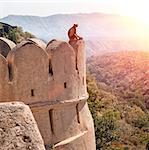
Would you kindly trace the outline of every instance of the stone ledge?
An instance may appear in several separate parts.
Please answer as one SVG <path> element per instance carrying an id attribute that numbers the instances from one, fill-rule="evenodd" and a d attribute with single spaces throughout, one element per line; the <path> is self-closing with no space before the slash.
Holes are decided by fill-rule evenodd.
<path id="1" fill-rule="evenodd" d="M 41 101 L 33 103 L 29 103 L 26 105 L 28 105 L 32 108 L 36 107 L 40 107 L 50 105 L 55 106 L 62 105 L 66 104 L 64 105 L 76 103 L 83 102 L 87 101 L 88 97 L 88 93 L 86 96 L 78 98 L 77 100 L 77 98 L 75 99 L 68 100 L 58 101 L 59 100 L 55 101 L 57 100 L 51 101 L 46 100 L 48 101 L 43 100 L 45 101 Z"/>

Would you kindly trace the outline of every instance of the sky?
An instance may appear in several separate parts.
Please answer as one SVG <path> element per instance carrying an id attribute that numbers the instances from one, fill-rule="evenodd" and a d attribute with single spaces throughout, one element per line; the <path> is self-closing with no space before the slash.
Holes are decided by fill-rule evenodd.
<path id="1" fill-rule="evenodd" d="M 149 23 L 149 10 L 148 8 L 149 4 L 149 0 L 0 0 L 0 18 L 2 18 L 9 15 L 24 15 L 45 16 L 50 16 L 48 15 L 63 13 L 63 14 L 68 13 L 85 13 L 100 12 L 113 14 L 117 14 L 127 16 L 132 16 L 141 19 L 145 22 Z"/>

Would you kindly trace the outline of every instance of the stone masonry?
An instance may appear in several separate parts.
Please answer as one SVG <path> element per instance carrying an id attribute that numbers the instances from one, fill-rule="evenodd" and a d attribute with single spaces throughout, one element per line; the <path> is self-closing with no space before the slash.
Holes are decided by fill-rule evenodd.
<path id="1" fill-rule="evenodd" d="M 23 104 L 24 103 L 17 102 L 13 102 L 11 103 L 0 103 L 0 150 L 45 150 L 43 141 L 36 123 L 32 114 L 28 106 Z"/>
<path id="2" fill-rule="evenodd" d="M 88 96 L 86 88 L 86 67 L 85 44 L 83 40 L 80 40 L 68 43 L 64 41 L 52 40 L 47 45 L 42 41 L 38 39 L 31 39 L 22 42 L 10 50 L 6 58 L 0 54 L 0 102 L 20 101 L 30 106 L 42 136 L 47 149 L 51 147 L 55 148 L 55 150 L 96 150 L 95 143 L 94 127 L 92 118 L 90 112 L 88 108 L 87 101 Z"/>

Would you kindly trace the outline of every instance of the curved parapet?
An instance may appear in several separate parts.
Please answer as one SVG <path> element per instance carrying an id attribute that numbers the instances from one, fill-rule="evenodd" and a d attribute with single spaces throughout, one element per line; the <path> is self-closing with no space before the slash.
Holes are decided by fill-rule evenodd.
<path id="1" fill-rule="evenodd" d="M 5 101 L 7 101 L 9 97 L 9 93 L 8 80 L 9 82 L 8 75 L 9 77 L 8 72 L 7 62 L 4 56 L 0 55 L 0 102 Z"/>
<path id="2" fill-rule="evenodd" d="M 73 48 L 75 52 L 76 64 L 76 68 L 78 72 L 78 76 L 79 90 L 79 97 L 81 97 L 87 94 L 86 87 L 86 57 L 85 46 L 85 42 L 82 40 L 77 40 L 79 41 L 74 41 L 70 42 L 70 44 Z"/>
<path id="3" fill-rule="evenodd" d="M 36 107 L 32 107 L 32 111 L 36 120 L 37 120 L 39 128 L 44 140 L 45 144 L 47 148 L 47 150 L 51 144 L 55 150 L 67 150 L 71 149 L 76 150 L 95 150 L 95 142 L 94 127 L 92 118 L 86 101 L 79 101 L 77 102 L 67 102 L 59 104 L 53 105 L 47 105 Z"/>
<path id="4" fill-rule="evenodd" d="M 4 57 L 8 57 L 7 56 L 10 50 L 12 50 L 16 45 L 16 44 L 8 39 L 1 37 L 0 38 L 0 55 L 1 53 Z"/>
<path id="5" fill-rule="evenodd" d="M 44 50 L 46 49 L 46 42 L 45 44 L 42 40 L 35 38 L 31 38 L 27 40 L 30 41 L 31 41 L 37 44 L 38 45 Z"/>
<path id="6" fill-rule="evenodd" d="M 15 91 L 15 100 L 23 101 L 24 102 L 29 104 L 32 103 L 41 101 L 43 99 L 48 99 L 48 75 L 49 77 L 48 70 L 48 64 L 49 62 L 47 53 L 38 45 L 34 42 L 30 41 L 24 41 L 17 45 L 9 54 L 7 58 L 8 62 L 8 64 L 10 67 L 12 72 L 11 81 L 13 84 Z"/>
<path id="7" fill-rule="evenodd" d="M 94 130 L 92 118 L 89 111 L 86 100 L 87 100 L 86 83 L 86 69 L 85 58 L 84 41 L 82 40 L 77 41 L 68 43 L 63 41 L 52 40 L 48 44 L 45 49 L 45 44 L 41 41 L 37 39 L 28 39 L 27 41 L 23 41 L 11 50 L 8 55 L 6 60 L 4 56 L 0 55 L 0 101 L 22 101 L 30 106 L 37 122 L 46 146 L 48 150 L 52 145 L 55 150 L 71 150 L 69 149 L 78 150 L 95 150 Z"/>
<path id="8" fill-rule="evenodd" d="M 73 124 L 75 121 L 70 123 L 73 123 L 68 125 L 70 126 L 68 127 L 70 128 L 66 129 L 64 128 L 66 133 L 69 131 L 69 138 L 66 138 L 60 142 L 56 143 L 54 146 L 55 150 L 65 150 L 69 149 L 78 150 L 95 150 L 96 148 L 95 144 L 95 140 L 94 127 L 92 118 L 88 108 L 87 103 L 79 103 L 78 107 L 79 113 L 79 118 L 73 118 L 73 116 L 70 117 L 77 120 L 79 119 L 79 120 L 78 124 Z M 68 110 L 66 111 L 69 111 L 71 115 L 72 113 L 72 111 Z M 71 126 L 73 126 L 73 130 L 72 131 Z M 64 134 L 59 134 L 64 136 L 65 134 L 63 133 Z M 69 118 L 69 124 L 70 122 L 71 121 Z M 74 110 L 71 108 L 70 106 L 71 110 Z M 71 133 L 69 130 L 71 129 Z M 66 117 L 65 120 L 67 120 Z M 66 123 L 65 125 L 67 125 Z M 60 135 L 59 137 L 61 137 Z"/>
<path id="9" fill-rule="evenodd" d="M 87 133 L 82 139 L 82 140 L 84 144 L 84 145 L 82 144 L 83 147 L 79 149 L 83 150 L 81 149 L 88 150 L 94 150 L 96 149 L 95 138 L 95 134 L 93 120 L 89 109 L 88 106 L 87 102 L 84 103 L 79 103 L 78 106 L 79 113 L 81 122 L 82 128 L 86 129 Z"/>
<path id="10" fill-rule="evenodd" d="M 78 96 L 78 89 L 77 72 L 75 66 L 75 53 L 72 47 L 66 42 L 62 41 L 53 40 L 48 43 L 46 50 L 48 54 L 51 61 L 51 68 L 53 76 L 54 82 L 54 87 L 52 92 L 51 90 L 51 96 L 49 92 L 49 98 L 53 98 L 54 97 L 58 100 L 67 100 L 75 98 L 79 97 Z M 54 92 L 54 96 L 53 94 Z"/>

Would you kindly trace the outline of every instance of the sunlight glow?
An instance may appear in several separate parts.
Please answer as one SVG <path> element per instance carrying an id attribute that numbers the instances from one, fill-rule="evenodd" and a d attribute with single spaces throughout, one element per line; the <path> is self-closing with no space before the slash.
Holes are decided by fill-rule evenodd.
<path id="1" fill-rule="evenodd" d="M 149 25 L 149 7 L 148 9 L 149 4 L 149 0 L 132 0 L 130 1 L 126 0 L 125 3 L 126 4 L 121 7 L 122 8 L 121 11 L 123 14 L 134 17 L 134 18 L 138 19 L 143 23 L 147 25 Z"/>

